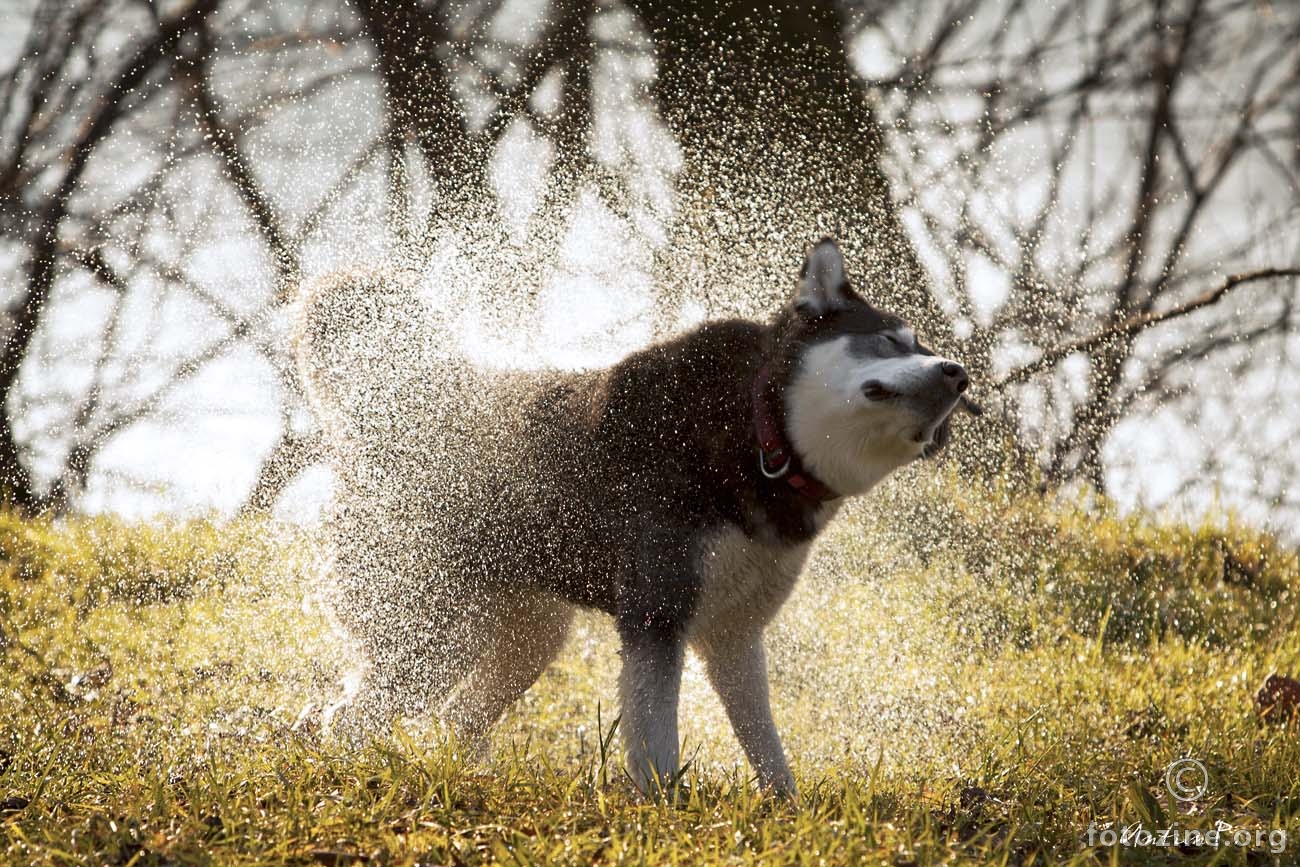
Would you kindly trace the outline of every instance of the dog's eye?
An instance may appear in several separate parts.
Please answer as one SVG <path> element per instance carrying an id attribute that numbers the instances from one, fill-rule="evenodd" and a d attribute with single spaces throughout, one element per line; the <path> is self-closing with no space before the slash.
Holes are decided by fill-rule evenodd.
<path id="1" fill-rule="evenodd" d="M 896 348 L 903 349 L 907 348 L 906 344 L 898 337 L 892 334 L 885 334 L 886 339 L 890 345 Z"/>

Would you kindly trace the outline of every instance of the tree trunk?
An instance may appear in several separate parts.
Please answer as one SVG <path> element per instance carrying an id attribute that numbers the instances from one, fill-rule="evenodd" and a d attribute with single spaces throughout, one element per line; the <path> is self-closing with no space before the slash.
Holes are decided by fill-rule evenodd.
<path id="1" fill-rule="evenodd" d="M 23 511 L 32 511 L 38 504 L 38 498 L 30 474 L 22 462 L 19 449 L 12 427 L 9 422 L 9 414 L 6 408 L 0 408 L 0 505 L 14 506 Z M 0 388 L 6 394 L 9 389 L 9 383 L 0 383 Z"/>
<path id="2" fill-rule="evenodd" d="M 654 95 L 661 113 L 682 144 L 685 156 L 674 234 L 662 256 L 662 283 L 674 308 L 683 300 L 681 286 L 706 293 L 705 307 L 762 316 L 789 293 L 805 247 L 824 233 L 839 237 L 860 290 L 871 300 L 908 318 L 938 347 L 950 345 L 951 329 L 928 289 L 927 280 L 903 228 L 879 162 L 883 136 L 865 90 L 853 74 L 845 50 L 843 27 L 836 4 L 830 1 L 765 3 L 760 14 L 753 4 L 728 0 L 707 5 L 679 0 L 631 0 L 653 37 L 659 70 Z"/>

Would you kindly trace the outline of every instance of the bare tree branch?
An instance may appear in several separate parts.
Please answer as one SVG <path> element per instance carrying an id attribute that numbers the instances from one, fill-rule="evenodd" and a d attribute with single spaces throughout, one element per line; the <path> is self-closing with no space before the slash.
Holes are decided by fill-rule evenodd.
<path id="1" fill-rule="evenodd" d="M 1239 286 L 1263 280 L 1300 277 L 1300 268 L 1268 268 L 1230 276 L 1220 285 L 1187 301 L 1165 310 L 1134 315 L 1107 329 L 1048 350 L 1033 362 L 1016 369 L 993 384 L 994 390 L 1001 390 L 1009 385 L 1023 381 L 1053 366 L 1064 358 L 1079 352 L 1086 352 L 1120 338 L 1130 338 L 1151 327 L 1183 316 L 1216 303 L 1228 293 Z"/>
<path id="2" fill-rule="evenodd" d="M 288 300 L 296 289 L 300 268 L 299 255 L 292 238 L 284 228 L 277 210 L 257 180 L 235 132 L 223 123 L 217 99 L 212 90 L 209 63 L 212 51 L 211 34 L 207 27 L 202 27 L 197 51 L 185 56 L 178 66 L 186 75 L 202 126 L 214 152 L 222 162 L 234 186 L 275 258 L 279 277 L 277 301 Z"/>
<path id="3" fill-rule="evenodd" d="M 120 118 L 122 105 L 176 46 L 179 40 L 217 6 L 217 0 L 195 0 L 161 23 L 157 32 L 135 52 L 105 89 L 98 108 L 74 143 L 67 167 L 40 220 L 29 262 L 26 287 L 9 311 L 12 320 L 0 358 L 0 407 L 5 406 L 39 321 L 41 313 L 54 282 L 59 229 L 67 212 L 69 199 L 82 176 L 90 156 Z M 0 485 L 4 486 L 15 505 L 28 508 L 38 504 L 29 473 L 22 463 L 7 414 L 0 411 Z"/>

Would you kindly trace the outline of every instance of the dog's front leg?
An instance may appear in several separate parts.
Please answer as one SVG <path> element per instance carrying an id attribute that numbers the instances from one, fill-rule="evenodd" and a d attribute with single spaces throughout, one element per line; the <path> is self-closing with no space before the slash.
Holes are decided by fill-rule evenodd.
<path id="1" fill-rule="evenodd" d="M 756 773 L 761 787 L 779 795 L 794 796 L 795 784 L 771 713 L 766 664 L 761 631 L 746 632 L 738 636 L 729 636 L 710 642 L 701 642 L 696 648 L 704 659 L 710 680 L 722 703 L 742 748 Z"/>
<path id="2" fill-rule="evenodd" d="M 632 626 L 620 628 L 622 644 L 622 667 L 620 682 L 622 735 L 629 773 L 642 792 L 651 795 L 661 794 L 671 787 L 679 770 L 679 749 L 677 715 L 685 643 L 677 631 Z"/>

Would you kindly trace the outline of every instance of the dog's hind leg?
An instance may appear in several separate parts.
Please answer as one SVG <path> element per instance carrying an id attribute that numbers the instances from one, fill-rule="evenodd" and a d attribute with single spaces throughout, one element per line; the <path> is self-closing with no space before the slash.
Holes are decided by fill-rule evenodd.
<path id="1" fill-rule="evenodd" d="M 490 632 L 484 651 L 445 706 L 442 715 L 464 742 L 481 747 L 489 729 L 512 704 L 519 699 L 544 671 L 565 643 L 573 614 L 572 605 L 548 594 L 530 593 L 505 595 L 494 601 L 499 614 L 485 624 L 483 632 Z"/>
<path id="2" fill-rule="evenodd" d="M 393 526 L 392 516 L 366 499 L 354 498 L 341 507 L 333 525 L 335 537 L 331 599 L 337 620 L 358 646 L 364 661 L 351 689 L 326 712 L 326 728 L 353 743 L 386 731 L 395 718 L 420 715 L 438 704 L 471 667 L 479 652 L 481 607 L 473 605 L 456 569 L 429 553 L 427 543 L 410 533 L 382 533 L 383 528 Z"/>
<path id="3" fill-rule="evenodd" d="M 446 653 L 439 638 L 446 633 L 448 624 L 398 611 L 395 605 L 382 604 L 360 612 L 352 612 L 344 619 L 348 630 L 359 645 L 363 659 L 360 669 L 353 674 L 343 696 L 326 713 L 326 727 L 335 734 L 355 743 L 386 733 L 396 718 L 421 715 L 454 685 L 453 655 Z"/>
<path id="4" fill-rule="evenodd" d="M 490 641 L 495 625 L 489 616 L 456 594 L 438 594 L 435 605 L 422 606 L 419 618 L 407 611 L 405 621 L 378 617 L 375 626 L 360 634 L 365 661 L 359 682 L 339 703 L 338 723 L 329 726 L 339 734 L 355 741 L 364 736 L 383 733 L 396 718 L 419 716 L 439 707 L 476 668 L 493 648 Z"/>

